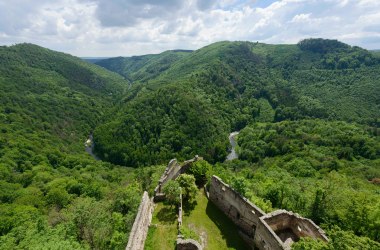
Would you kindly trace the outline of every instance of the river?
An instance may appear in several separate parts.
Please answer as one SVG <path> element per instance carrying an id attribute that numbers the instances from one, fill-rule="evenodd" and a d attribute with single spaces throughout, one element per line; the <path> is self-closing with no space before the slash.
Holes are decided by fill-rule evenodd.
<path id="1" fill-rule="evenodd" d="M 235 150 L 236 144 L 236 140 L 235 140 L 237 135 L 240 133 L 236 131 L 231 133 L 230 132 L 229 139 L 231 146 L 231 150 L 229 154 L 228 155 L 226 160 L 230 160 L 237 159 L 238 157 L 238 155 Z"/>
<path id="2" fill-rule="evenodd" d="M 96 156 L 93 150 L 94 150 L 94 147 L 93 136 L 94 135 L 90 134 L 88 139 L 86 140 L 85 144 L 85 148 L 86 152 L 92 156 L 95 160 L 100 160 L 100 158 Z"/>

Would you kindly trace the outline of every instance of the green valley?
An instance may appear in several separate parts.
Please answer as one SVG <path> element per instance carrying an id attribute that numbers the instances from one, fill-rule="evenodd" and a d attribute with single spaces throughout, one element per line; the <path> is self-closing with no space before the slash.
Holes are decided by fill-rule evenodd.
<path id="1" fill-rule="evenodd" d="M 84 62 L 78 58 L 29 44 L 21 44 L 13 46 L 0 48 L 0 197 L 0 249 L 92 249 L 124 248 L 134 219 L 141 193 L 140 182 L 135 181 L 134 173 L 131 169 L 93 160 L 84 150 L 84 143 L 87 137 L 114 107 L 127 88 L 127 84 L 121 76 Z"/>
<path id="2" fill-rule="evenodd" d="M 334 40 L 320 39 L 305 39 L 296 44 L 280 45 L 246 42 L 217 42 L 196 50 L 170 50 L 160 54 L 97 60 L 92 64 L 70 55 L 52 51 L 32 44 L 21 44 L 0 48 L 0 249 L 125 249 L 144 189 L 151 195 L 167 163 L 174 158 L 181 162 L 197 155 L 204 157 L 203 167 L 192 172 L 198 183 L 209 185 L 210 177 L 216 175 L 267 213 L 276 209 L 287 209 L 311 219 L 325 230 L 330 240 L 329 244 L 304 238 L 293 245 L 293 249 L 379 249 L 380 242 L 380 54 Z M 203 230 L 210 233 L 208 249 L 217 249 L 223 239 L 223 249 L 244 248 L 238 238 L 225 233 L 229 225 L 202 193 L 198 193 L 195 209 L 184 217 L 184 225 L 199 233 Z M 166 247 L 174 247 L 175 235 L 163 239 L 166 234 L 176 233 L 176 213 L 169 205 L 158 203 L 153 218 L 154 227 L 149 230 L 146 249 L 155 249 L 157 242 Z M 240 159 L 225 161 L 230 148 L 228 134 L 238 130 L 236 151 Z M 93 135 L 95 153 L 101 160 L 96 160 L 86 153 L 84 144 L 89 135 Z"/>
<path id="3" fill-rule="evenodd" d="M 319 118 L 331 120 L 340 120 L 378 126 L 380 87 L 378 75 L 380 68 L 380 61 L 369 52 L 357 47 L 351 47 L 338 41 L 317 39 L 308 46 L 307 41 L 296 45 L 269 45 L 244 42 L 221 42 L 210 45 L 186 55 L 174 62 L 157 77 L 148 81 L 135 81 L 132 88 L 115 116 L 97 128 L 94 135 L 99 155 L 114 163 L 132 165 L 147 165 L 165 162 L 174 157 L 183 160 L 197 154 L 204 156 L 211 163 L 223 160 L 228 143 L 226 135 L 232 131 L 241 129 L 252 122 L 278 122 L 284 120 L 298 120 L 308 118 Z M 343 68 L 339 63 L 342 58 L 348 62 Z M 334 66 L 324 63 L 334 57 Z M 100 64 L 106 67 L 110 59 Z M 118 140 L 112 144 L 108 142 Z M 113 64 L 108 68 L 113 69 Z"/>

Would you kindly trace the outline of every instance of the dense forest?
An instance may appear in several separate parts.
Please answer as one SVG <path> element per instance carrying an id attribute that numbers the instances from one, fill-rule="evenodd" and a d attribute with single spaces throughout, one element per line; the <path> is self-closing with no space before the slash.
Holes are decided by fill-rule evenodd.
<path id="1" fill-rule="evenodd" d="M 228 146 L 227 134 L 232 131 L 241 129 L 253 122 L 277 122 L 285 120 L 298 120 L 308 118 L 315 118 L 353 122 L 375 126 L 379 126 L 380 108 L 380 81 L 378 74 L 380 67 L 379 59 L 368 51 L 332 40 L 313 39 L 301 41 L 298 45 L 272 45 L 244 42 L 219 42 L 189 53 L 172 62 L 169 68 L 153 79 L 143 80 L 135 79 L 129 93 L 125 96 L 118 112 L 95 130 L 94 137 L 98 154 L 105 159 L 117 164 L 134 165 L 146 165 L 163 163 L 173 157 L 184 159 L 191 157 L 195 154 L 203 155 L 207 161 L 214 163 L 222 160 Z M 118 62 L 132 61 L 132 59 L 109 59 L 98 63 L 112 70 Z M 339 66 L 342 59 L 349 63 L 344 67 Z M 334 59 L 335 67 L 324 62 Z M 160 57 L 167 58 L 167 53 L 162 53 Z M 154 61 L 159 61 L 156 56 Z M 130 65 L 124 63 L 118 65 Z M 157 65 L 153 63 L 149 67 Z"/>
<path id="2" fill-rule="evenodd" d="M 84 152 L 84 143 L 87 137 L 122 96 L 128 85 L 120 76 L 71 56 L 55 52 L 30 44 L 22 44 L 9 47 L 0 47 L 0 249 L 121 249 L 125 247 L 129 231 L 134 218 L 143 188 L 140 181 L 136 181 L 135 173 L 129 169 L 104 162 L 94 160 Z"/>
<path id="3" fill-rule="evenodd" d="M 22 44 L 0 48 L 0 249 L 121 249 L 125 247 L 143 190 L 152 190 L 168 161 L 174 157 L 181 161 L 198 155 L 203 156 L 206 175 L 216 174 L 267 212 L 280 208 L 291 210 L 312 219 L 326 231 L 331 240 L 328 244 L 305 239 L 294 245 L 294 249 L 378 249 L 380 245 L 380 77 L 380 56 L 378 52 L 372 52 L 334 40 L 318 39 L 306 39 L 294 45 L 275 45 L 246 42 L 218 42 L 195 51 L 173 50 L 156 55 L 110 58 L 90 64 L 78 58 L 29 44 Z M 239 130 L 237 151 L 240 159 L 224 162 L 229 149 L 228 133 Z M 95 152 L 102 160 L 98 162 L 85 152 L 84 143 L 90 134 L 94 136 Z"/>
<path id="4" fill-rule="evenodd" d="M 380 174 L 380 144 L 379 129 L 372 128 L 365 125 L 350 124 L 338 121 L 315 120 L 285 121 L 274 123 L 258 123 L 248 126 L 241 131 L 238 138 L 240 159 L 242 160 L 241 167 L 231 166 L 236 173 L 230 183 L 237 183 L 240 190 L 254 200 L 259 198 L 265 209 L 282 208 L 297 212 L 308 217 L 328 230 L 338 229 L 352 232 L 356 235 L 367 237 L 375 241 L 379 241 L 380 219 L 380 196 L 378 183 Z M 370 242 L 363 237 L 363 241 Z M 380 244 L 370 243 L 376 246 Z"/>

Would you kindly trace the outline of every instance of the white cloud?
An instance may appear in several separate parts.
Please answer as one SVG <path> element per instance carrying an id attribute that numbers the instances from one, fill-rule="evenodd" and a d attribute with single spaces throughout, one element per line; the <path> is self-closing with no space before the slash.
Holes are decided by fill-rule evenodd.
<path id="1" fill-rule="evenodd" d="M 311 13 L 306 13 L 308 14 L 298 14 L 293 17 L 291 21 L 293 23 L 299 23 L 308 22 L 310 19 Z"/>
<path id="2" fill-rule="evenodd" d="M 21 42 L 32 42 L 53 49 L 67 52 L 80 56 L 111 56 L 156 53 L 169 49 L 183 48 L 188 49 L 195 49 L 213 42 L 224 40 L 247 40 L 274 43 L 294 43 L 304 38 L 313 37 L 336 38 L 353 45 L 358 45 L 371 49 L 380 47 L 380 1 L 376 0 L 284 0 L 280 1 L 242 0 L 230 0 L 216 1 L 192 0 L 188 1 L 174 0 L 60 0 L 53 1 L 41 0 L 29 1 L 25 0 L 0 0 L 0 44 L 11 44 Z"/>

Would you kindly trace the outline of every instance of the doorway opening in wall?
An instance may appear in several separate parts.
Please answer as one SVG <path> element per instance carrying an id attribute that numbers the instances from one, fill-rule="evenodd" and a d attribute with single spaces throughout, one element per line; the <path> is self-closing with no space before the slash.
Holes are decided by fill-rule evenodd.
<path id="1" fill-rule="evenodd" d="M 240 219 L 240 214 L 241 213 L 237 212 L 236 217 L 239 221 Z"/>

